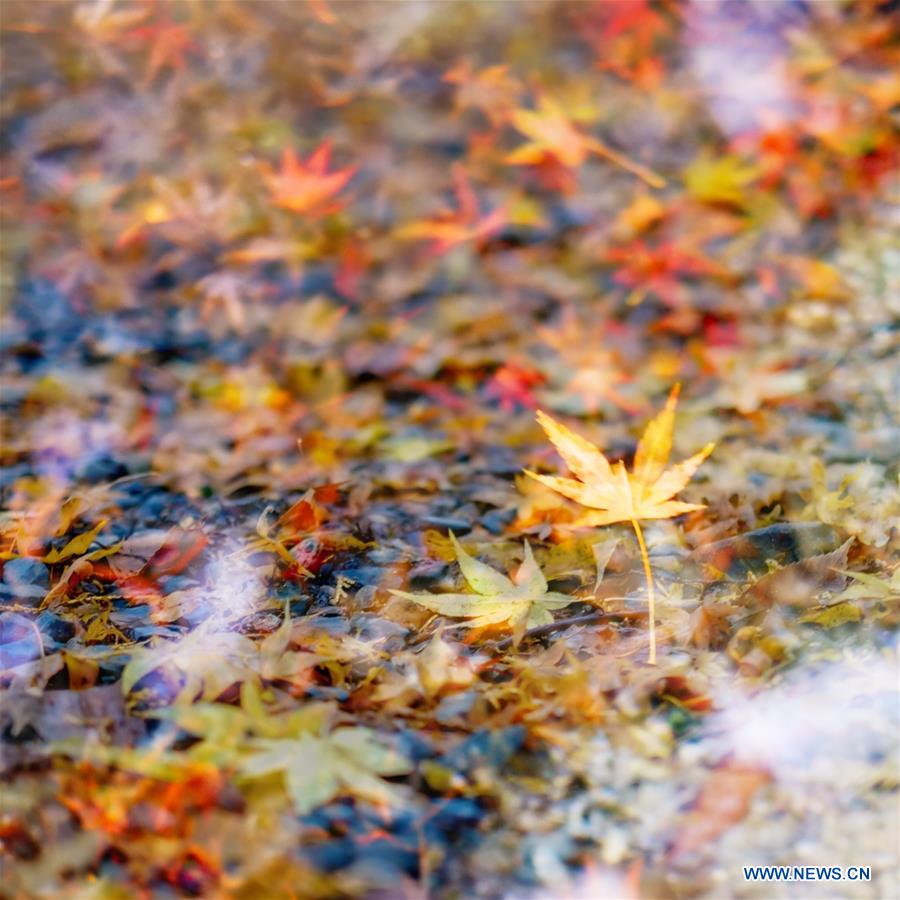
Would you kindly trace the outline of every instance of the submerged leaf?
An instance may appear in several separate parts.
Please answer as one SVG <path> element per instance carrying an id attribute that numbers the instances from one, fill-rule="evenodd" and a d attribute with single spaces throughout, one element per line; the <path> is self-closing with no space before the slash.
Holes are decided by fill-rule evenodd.
<path id="1" fill-rule="evenodd" d="M 341 794 L 361 797 L 377 803 L 388 803 L 396 799 L 396 789 L 378 777 L 407 774 L 413 767 L 409 760 L 386 745 L 369 728 L 340 728 L 325 736 L 305 734 L 297 738 L 280 740 L 260 739 L 255 744 L 255 751 L 240 765 L 243 774 L 252 778 L 281 773 L 297 814 L 303 815 Z"/>
<path id="2" fill-rule="evenodd" d="M 841 570 L 846 566 L 848 553 L 855 538 L 850 538 L 840 547 L 830 553 L 812 557 L 784 567 L 761 578 L 746 591 L 745 595 L 765 605 L 776 604 L 803 607 L 820 605 L 822 592 L 842 589 L 846 583 L 846 577 Z"/>
<path id="3" fill-rule="evenodd" d="M 526 628 L 554 621 L 549 611 L 563 608 L 576 601 L 575 597 L 548 591 L 546 579 L 535 561 L 529 544 L 525 541 L 524 560 L 513 580 L 469 555 L 451 532 L 450 538 L 462 573 L 468 584 L 476 593 L 419 594 L 396 590 L 390 591 L 394 595 L 413 602 L 442 615 L 467 619 L 466 627 L 481 627 L 508 622 L 520 633 Z"/>

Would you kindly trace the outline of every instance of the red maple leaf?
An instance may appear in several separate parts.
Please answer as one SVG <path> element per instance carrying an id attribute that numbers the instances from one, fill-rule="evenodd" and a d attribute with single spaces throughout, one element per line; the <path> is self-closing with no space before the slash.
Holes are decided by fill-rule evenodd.
<path id="1" fill-rule="evenodd" d="M 132 29 L 124 35 L 125 42 L 144 44 L 149 48 L 144 78 L 145 83 L 151 82 L 160 71 L 167 67 L 177 71 L 185 68 L 185 56 L 188 51 L 197 51 L 199 47 L 185 27 L 175 22 L 167 15 L 162 15 L 156 22 Z"/>
<path id="2" fill-rule="evenodd" d="M 509 413 L 520 407 L 528 409 L 535 409 L 538 405 L 532 389 L 545 381 L 543 374 L 534 369 L 521 366 L 514 363 L 507 363 L 498 368 L 488 382 L 486 389 L 488 394 L 498 399 L 502 410 Z"/>
<path id="3" fill-rule="evenodd" d="M 611 248 L 604 253 L 604 259 L 617 265 L 613 278 L 616 283 L 632 289 L 631 304 L 637 303 L 649 294 L 654 294 L 667 305 L 673 307 L 680 305 L 684 296 L 684 279 L 694 277 L 724 277 L 728 274 L 709 259 L 699 254 L 682 249 L 673 242 L 665 240 L 654 247 L 643 241 L 635 240 L 624 246 Z"/>

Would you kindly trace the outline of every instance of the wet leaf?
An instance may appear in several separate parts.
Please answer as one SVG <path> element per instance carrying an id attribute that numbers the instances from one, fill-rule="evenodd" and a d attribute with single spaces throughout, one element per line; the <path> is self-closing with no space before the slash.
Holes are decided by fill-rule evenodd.
<path id="1" fill-rule="evenodd" d="M 336 211 L 342 207 L 334 198 L 346 185 L 357 169 L 353 166 L 329 172 L 331 153 L 331 141 L 326 141 L 317 148 L 306 161 L 299 160 L 292 148 L 286 147 L 283 151 L 280 170 L 276 172 L 269 168 L 263 169 L 263 177 L 271 193 L 273 203 L 295 213 L 319 217 Z"/>
<path id="2" fill-rule="evenodd" d="M 820 604 L 823 592 L 833 592 L 841 590 L 847 582 L 841 571 L 846 564 L 849 550 L 855 539 L 850 538 L 837 550 L 789 565 L 761 578 L 743 595 L 765 605 L 777 604 L 789 606 L 814 606 Z"/>
<path id="3" fill-rule="evenodd" d="M 513 580 L 469 555 L 451 532 L 450 537 L 459 566 L 466 581 L 476 593 L 470 594 L 419 594 L 391 589 L 392 594 L 420 605 L 441 615 L 466 619 L 465 627 L 481 627 L 507 623 L 517 630 L 553 622 L 551 611 L 563 608 L 578 599 L 560 593 L 548 591 L 546 579 L 535 561 L 528 541 L 524 546 L 525 558 Z"/>
<path id="4" fill-rule="evenodd" d="M 380 777 L 406 774 L 413 768 L 410 761 L 389 747 L 371 730 L 364 728 L 339 728 L 325 736 L 306 735 L 290 740 L 259 739 L 250 754 L 241 766 L 242 773 L 249 778 L 278 774 L 284 778 L 286 789 L 298 814 L 303 815 L 337 796 L 343 795 L 356 796 L 381 804 L 397 803 L 399 798 L 398 790 Z"/>
<path id="5" fill-rule="evenodd" d="M 88 549 L 108 523 L 104 520 L 100 522 L 93 528 L 73 538 L 59 550 L 52 550 L 43 557 L 45 563 L 55 563 L 73 556 L 82 556 Z"/>

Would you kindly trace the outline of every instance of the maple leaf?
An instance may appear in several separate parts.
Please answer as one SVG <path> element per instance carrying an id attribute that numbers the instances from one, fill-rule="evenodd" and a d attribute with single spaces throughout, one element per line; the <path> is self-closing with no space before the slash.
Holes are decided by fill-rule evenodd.
<path id="1" fill-rule="evenodd" d="M 727 156 L 714 160 L 707 157 L 701 157 L 690 165 L 684 173 L 685 185 L 689 194 L 699 201 L 713 205 L 718 204 L 742 207 L 746 204 L 746 188 L 759 176 L 759 171 L 753 166 L 746 164 L 737 156 Z"/>
<path id="2" fill-rule="evenodd" d="M 560 609 L 575 602 L 577 598 L 547 590 L 547 581 L 534 559 L 530 546 L 526 540 L 524 547 L 524 560 L 513 579 L 470 556 L 462 547 L 451 531 L 450 538 L 457 560 L 465 580 L 475 593 L 416 594 L 392 589 L 394 595 L 416 603 L 441 615 L 467 619 L 465 627 L 483 627 L 509 621 L 519 635 L 527 628 L 552 622 L 551 610 Z"/>
<path id="3" fill-rule="evenodd" d="M 457 86 L 454 103 L 458 110 L 472 108 L 481 111 L 494 127 L 499 127 L 505 119 L 507 112 L 514 104 L 514 98 L 519 89 L 518 82 L 511 76 L 507 65 L 496 65 L 474 72 L 469 62 L 465 60 L 444 75 L 443 81 Z"/>
<path id="4" fill-rule="evenodd" d="M 658 88 L 665 74 L 663 59 L 653 53 L 654 47 L 670 34 L 671 24 L 654 8 L 657 4 L 648 0 L 605 0 L 597 4 L 579 4 L 576 20 L 578 29 L 596 53 L 596 67 L 612 72 L 646 90 Z"/>
<path id="5" fill-rule="evenodd" d="M 537 326 L 536 330 L 541 339 L 557 353 L 558 359 L 550 371 L 552 381 L 562 382 L 562 390 L 545 394 L 546 402 L 556 410 L 571 406 L 574 401 L 591 413 L 599 411 L 601 400 L 605 400 L 632 414 L 640 409 L 617 389 L 630 380 L 623 368 L 618 353 L 605 349 L 604 344 L 611 343 L 608 324 L 603 323 L 601 327 L 577 315 L 571 307 L 566 307 L 556 328 Z"/>
<path id="6" fill-rule="evenodd" d="M 671 449 L 675 409 L 680 388 L 675 385 L 664 408 L 648 425 L 637 447 L 633 471 L 629 473 L 621 461 L 613 467 L 597 447 L 559 423 L 542 411 L 537 412 L 538 421 L 577 479 L 541 475 L 527 470 L 527 474 L 559 493 L 597 511 L 583 516 L 578 524 L 598 526 L 635 520 L 668 518 L 702 508 L 702 504 L 685 503 L 671 498 L 687 485 L 696 470 L 713 449 L 712 443 L 706 445 L 699 453 L 670 468 L 666 468 Z"/>
<path id="7" fill-rule="evenodd" d="M 515 128 L 531 140 L 506 156 L 506 162 L 515 165 L 533 165 L 542 163 L 547 156 L 552 156 L 562 165 L 572 168 L 581 166 L 591 153 L 591 141 L 575 127 L 559 105 L 548 96 L 540 96 L 535 110 L 517 109 L 511 114 L 511 121 Z"/>
<path id="8" fill-rule="evenodd" d="M 127 694 L 146 675 L 161 668 L 176 670 L 183 679 L 182 695 L 190 698 L 201 690 L 204 698 L 214 699 L 235 682 L 257 677 L 257 648 L 249 638 L 234 632 L 216 630 L 213 622 L 208 620 L 180 639 L 164 641 L 130 650 L 131 658 L 123 672 L 121 682 L 123 693 Z"/>
<path id="9" fill-rule="evenodd" d="M 535 110 L 517 109 L 511 114 L 511 121 L 515 128 L 531 140 L 506 156 L 505 161 L 513 165 L 539 165 L 549 160 L 557 162 L 566 168 L 576 168 L 582 165 L 592 152 L 606 158 L 635 175 L 654 187 L 663 187 L 666 183 L 660 176 L 609 147 L 600 140 L 583 134 L 576 128 L 560 106 L 548 96 L 540 96 Z"/>
<path id="10" fill-rule="evenodd" d="M 286 147 L 283 152 L 280 171 L 264 170 L 263 176 L 277 206 L 317 218 L 339 210 L 342 204 L 330 201 L 344 187 L 356 171 L 356 165 L 329 172 L 332 141 L 325 141 L 304 161 L 298 159 L 292 148 Z"/>
<path id="11" fill-rule="evenodd" d="M 612 280 L 632 290 L 625 302 L 629 305 L 637 305 L 649 294 L 655 295 L 670 308 L 686 304 L 689 295 L 686 286 L 690 279 L 711 278 L 726 282 L 730 276 L 727 270 L 701 254 L 689 248 L 684 249 L 675 241 L 661 241 L 654 246 L 638 238 L 621 246 L 608 248 L 603 258 L 617 267 Z"/>
<path id="12" fill-rule="evenodd" d="M 146 714 L 150 717 L 170 721 L 199 740 L 186 753 L 195 763 L 211 763 L 220 767 L 237 766 L 250 746 L 253 737 L 276 740 L 301 736 L 310 733 L 318 733 L 329 728 L 334 718 L 335 709 L 328 703 L 307 703 L 297 709 L 282 709 L 265 704 L 259 687 L 253 680 L 242 683 L 239 706 L 212 702 L 178 703 L 170 707 L 152 709 Z"/>
<path id="13" fill-rule="evenodd" d="M 511 362 L 501 365 L 488 381 L 485 392 L 498 399 L 502 410 L 507 412 L 514 411 L 518 406 L 534 409 L 538 405 L 534 397 L 532 389 L 545 381 L 544 375 L 535 369 Z"/>
<path id="14" fill-rule="evenodd" d="M 150 83 L 160 71 L 167 67 L 177 71 L 185 68 L 185 54 L 189 51 L 198 51 L 198 46 L 185 27 L 171 20 L 168 15 L 164 15 L 156 22 L 135 28 L 125 34 L 125 42 L 142 43 L 149 47 L 144 78 L 145 85 Z"/>
<path id="15" fill-rule="evenodd" d="M 688 483 L 699 466 L 715 446 L 711 443 L 689 459 L 667 468 L 672 445 L 675 412 L 680 386 L 675 384 L 663 409 L 647 426 L 636 450 L 632 472 L 628 472 L 623 462 L 611 465 L 598 447 L 554 420 L 541 410 L 537 414 L 538 421 L 576 478 L 542 475 L 526 470 L 526 474 L 560 494 L 596 511 L 583 515 L 576 524 L 598 526 L 622 522 L 631 523 L 639 543 L 647 581 L 650 612 L 650 662 L 655 663 L 656 652 L 652 574 L 639 521 L 646 519 L 664 519 L 702 508 L 700 504 L 687 503 L 673 499 Z"/>
<path id="16" fill-rule="evenodd" d="M 666 35 L 668 28 L 665 19 L 656 12 L 647 0 L 608 0 L 597 10 L 603 17 L 602 37 L 609 42 L 624 34 L 632 34 L 641 50 L 647 53 L 658 36 Z"/>
<path id="17" fill-rule="evenodd" d="M 892 572 L 890 578 L 877 576 L 869 573 L 855 572 L 842 569 L 836 570 L 845 576 L 852 578 L 856 582 L 846 589 L 842 595 L 843 598 L 860 599 L 874 599 L 884 601 L 895 601 L 900 600 L 900 567 Z"/>
<path id="18" fill-rule="evenodd" d="M 299 815 L 304 815 L 339 795 L 358 796 L 384 805 L 396 797 L 396 789 L 378 776 L 404 775 L 412 770 L 412 762 L 383 743 L 371 729 L 360 727 L 341 727 L 326 735 L 304 734 L 292 739 L 260 739 L 255 742 L 256 751 L 243 762 L 240 769 L 245 776 L 258 778 L 282 772 L 287 790 Z"/>
<path id="19" fill-rule="evenodd" d="M 201 320 L 205 322 L 215 321 L 215 312 L 222 312 L 229 325 L 238 330 L 242 330 L 247 322 L 242 298 L 252 290 L 250 279 L 238 273 L 226 270 L 212 273 L 199 280 L 195 286 L 203 298 L 200 310 Z"/>
<path id="20" fill-rule="evenodd" d="M 464 168 L 458 164 L 453 166 L 454 187 L 459 211 L 443 211 L 430 218 L 403 226 L 395 233 L 399 239 L 432 239 L 434 253 L 443 254 L 456 245 L 472 240 L 479 241 L 500 229 L 507 220 L 507 212 L 501 207 L 485 215 L 480 214 L 477 198 Z"/>

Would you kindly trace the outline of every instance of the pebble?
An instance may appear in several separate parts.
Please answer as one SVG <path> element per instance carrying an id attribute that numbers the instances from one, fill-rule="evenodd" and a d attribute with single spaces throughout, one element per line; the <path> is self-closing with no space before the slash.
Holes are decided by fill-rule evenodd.
<path id="1" fill-rule="evenodd" d="M 522 746 L 526 735 L 526 729 L 521 726 L 512 726 L 495 732 L 484 730 L 469 737 L 442 758 L 442 764 L 455 771 L 467 771 L 479 766 L 486 766 L 497 769 L 502 768 Z"/>
<path id="2" fill-rule="evenodd" d="M 76 634 L 76 626 L 72 623 L 49 611 L 43 611 L 34 622 L 45 639 L 45 649 L 54 650 L 66 644 Z"/>
<path id="3" fill-rule="evenodd" d="M 357 866 L 373 869 L 383 875 L 400 876 L 402 872 L 413 878 L 418 877 L 419 867 L 419 855 L 415 846 L 406 847 L 393 840 L 383 838 L 358 842 L 356 850 Z"/>
<path id="4" fill-rule="evenodd" d="M 449 530 L 458 535 L 467 533 L 471 530 L 472 526 L 470 522 L 459 518 L 439 516 L 422 516 L 421 522 L 432 527 Z"/>
<path id="5" fill-rule="evenodd" d="M 490 533 L 495 535 L 499 535 L 504 533 L 508 525 L 512 522 L 516 514 L 516 509 L 495 509 L 482 516 L 480 521 L 483 527 Z"/>
<path id="6" fill-rule="evenodd" d="M 471 828 L 478 824 L 485 815 L 485 810 L 474 800 L 462 797 L 456 797 L 442 802 L 437 811 L 429 817 L 425 827 L 426 836 L 432 841 L 436 835 L 442 835 L 452 840 L 458 837 L 461 830 L 465 828 Z"/>
<path id="7" fill-rule="evenodd" d="M 763 573 L 767 571 L 767 560 L 773 559 L 782 566 L 834 550 L 841 542 L 835 529 L 819 523 L 783 523 L 752 531 L 698 548 L 691 556 L 691 561 L 706 566 L 711 566 L 731 578 L 742 579 L 749 573 Z"/>
<path id="8" fill-rule="evenodd" d="M 33 601 L 41 601 L 49 590 L 49 571 L 46 565 L 38 559 L 27 557 L 20 557 L 6 561 L 3 570 L 3 576 L 0 588 L 5 596 L 36 605 Z"/>
<path id="9" fill-rule="evenodd" d="M 308 846 L 303 849 L 303 855 L 314 868 L 326 872 L 334 872 L 346 867 L 354 861 L 356 855 L 354 841 L 349 838 L 342 838 Z"/>
<path id="10" fill-rule="evenodd" d="M 0 670 L 10 669 L 39 658 L 43 651 L 41 643 L 30 619 L 17 613 L 5 612 L 0 615 Z"/>
<path id="11" fill-rule="evenodd" d="M 451 569 L 447 563 L 438 561 L 428 561 L 420 564 L 410 571 L 408 578 L 410 588 L 412 591 L 445 587 L 449 590 L 451 586 L 443 584 Z"/>

